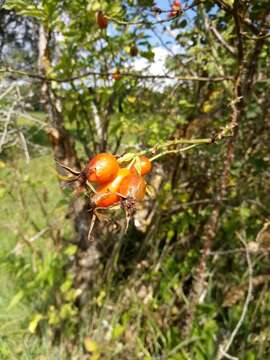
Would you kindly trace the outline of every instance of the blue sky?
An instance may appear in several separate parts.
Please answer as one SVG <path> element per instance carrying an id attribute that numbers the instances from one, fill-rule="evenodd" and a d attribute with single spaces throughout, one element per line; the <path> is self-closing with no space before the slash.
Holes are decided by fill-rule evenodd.
<path id="1" fill-rule="evenodd" d="M 150 37 L 149 39 L 152 44 L 155 55 L 155 59 L 153 63 L 149 65 L 147 60 L 139 57 L 134 60 L 134 66 L 136 70 L 142 70 L 149 66 L 148 72 L 152 74 L 163 74 L 166 72 L 165 65 L 165 60 L 168 55 L 176 54 L 182 51 L 182 49 L 179 45 L 175 38 L 178 33 L 181 32 L 181 29 L 177 29 L 175 30 L 171 29 L 171 22 L 167 22 L 163 24 L 158 24 L 155 26 L 155 34 L 153 31 L 148 29 L 146 32 Z M 171 6 L 170 5 L 171 2 L 167 0 L 157 0 L 156 5 L 162 9 L 169 10 Z M 189 10 L 182 15 L 182 17 L 187 19 L 190 25 L 194 16 L 194 10 Z M 182 6 L 189 5 L 193 2 L 190 1 L 182 1 Z M 167 15 L 163 14 L 159 18 L 166 19 Z M 166 46 L 165 48 L 158 38 L 159 37 Z M 153 18 L 150 19 L 153 21 Z M 156 34 L 159 36 L 154 35 Z"/>

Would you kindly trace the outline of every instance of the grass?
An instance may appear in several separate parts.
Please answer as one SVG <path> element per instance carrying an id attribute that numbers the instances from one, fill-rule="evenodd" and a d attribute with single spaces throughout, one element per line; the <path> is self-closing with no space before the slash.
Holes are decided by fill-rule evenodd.
<path id="1" fill-rule="evenodd" d="M 16 246 L 21 246 L 20 254 L 27 258 L 31 261 L 31 255 L 24 239 L 29 239 L 48 225 L 57 227 L 61 224 L 67 225 L 65 230 L 70 231 L 64 217 L 67 205 L 63 202 L 64 196 L 59 187 L 52 160 L 52 155 L 32 158 L 30 165 L 26 165 L 24 159 L 15 160 L 8 165 L 2 161 L 0 173 L 0 194 L 1 198 L 0 219 L 0 237 L 1 241 L 0 256 L 0 350 L 0 359 L 32 359 L 43 353 L 46 359 L 52 359 L 51 355 L 46 358 L 46 338 L 42 344 L 38 338 L 31 336 L 27 328 L 30 316 L 33 310 L 31 304 L 23 300 L 18 301 L 14 306 L 10 307 L 11 302 L 19 291 L 24 288 L 12 270 L 14 263 L 9 262 L 15 258 L 10 256 Z M 43 251 L 50 251 L 50 242 L 46 233 L 35 241 L 35 245 Z"/>

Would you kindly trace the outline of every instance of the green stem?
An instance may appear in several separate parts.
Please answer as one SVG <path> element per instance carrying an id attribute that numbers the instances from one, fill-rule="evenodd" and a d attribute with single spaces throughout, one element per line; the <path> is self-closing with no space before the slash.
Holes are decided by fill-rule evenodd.
<path id="1" fill-rule="evenodd" d="M 184 152 L 185 151 L 195 147 L 201 144 L 202 143 L 196 143 L 194 144 L 193 144 L 189 146 L 179 149 L 169 150 L 163 152 L 156 155 L 151 158 L 150 157 L 150 161 L 153 161 L 158 159 L 159 158 L 168 154 Z"/>
<path id="2" fill-rule="evenodd" d="M 155 152 L 160 149 L 169 147 L 170 146 L 181 144 L 209 144 L 213 141 L 212 140 L 211 138 L 203 138 L 201 139 L 178 139 L 169 141 L 163 144 L 156 145 L 153 147 L 149 149 L 141 151 L 139 154 L 139 155 L 143 155 L 147 153 Z"/>
<path id="3" fill-rule="evenodd" d="M 162 148 L 167 147 L 172 145 L 183 144 L 207 144 L 211 143 L 211 139 L 209 138 L 205 138 L 203 139 L 178 139 L 170 141 L 164 144 L 158 145 L 157 149 L 158 148 Z"/>

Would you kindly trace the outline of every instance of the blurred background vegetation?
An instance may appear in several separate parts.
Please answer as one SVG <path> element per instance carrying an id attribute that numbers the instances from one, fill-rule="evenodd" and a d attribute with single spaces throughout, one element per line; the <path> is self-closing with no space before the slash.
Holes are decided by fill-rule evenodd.
<path id="1" fill-rule="evenodd" d="M 229 0 L 182 1 L 180 10 L 172 14 L 173 1 L 129 0 L 6 0 L 0 10 L 0 197 L 1 201 L 0 220 L 0 359 L 87 359 L 202 360 L 227 358 L 249 360 L 270 358 L 269 308 L 270 304 L 269 280 L 270 216 L 269 168 L 270 120 L 270 26 L 269 1 Z M 80 170 L 89 158 L 102 151 L 118 154 L 143 150 L 182 139 L 211 138 L 211 142 L 182 153 L 178 144 L 166 148 L 176 152 L 159 158 L 147 180 L 155 190 L 155 194 L 141 203 L 127 233 L 123 232 L 124 216 L 120 211 L 111 211 L 110 215 L 120 226 L 101 222 L 94 229 L 94 242 L 87 241 L 90 218 L 84 197 L 74 198 L 71 189 L 61 187 L 54 158 Z M 108 18 L 108 29 L 99 29 L 95 15 L 101 10 Z"/>

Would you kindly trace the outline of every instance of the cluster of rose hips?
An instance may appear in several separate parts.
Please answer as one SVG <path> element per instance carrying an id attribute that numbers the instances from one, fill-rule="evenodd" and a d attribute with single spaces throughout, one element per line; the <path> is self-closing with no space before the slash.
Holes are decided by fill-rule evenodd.
<path id="1" fill-rule="evenodd" d="M 152 169 L 152 162 L 145 156 L 137 156 L 133 154 L 127 154 L 121 157 L 117 157 L 109 153 L 101 153 L 90 159 L 82 171 L 78 172 L 62 164 L 57 163 L 62 167 L 70 172 L 73 175 L 64 181 L 68 183 L 77 182 L 77 188 L 79 193 L 85 190 L 90 199 L 90 209 L 94 214 L 97 209 L 107 209 L 120 204 L 126 212 L 127 221 L 134 213 L 136 203 L 144 199 L 146 191 L 146 183 L 143 176 L 150 173 Z M 125 167 L 121 167 L 122 163 L 130 163 Z"/>
<path id="2" fill-rule="evenodd" d="M 180 2 L 178 0 L 174 0 L 174 2 L 172 4 L 171 9 L 168 16 L 171 17 L 175 17 L 181 14 L 182 11 Z"/>
<path id="3" fill-rule="evenodd" d="M 121 163 L 121 157 L 119 160 L 113 155 L 109 153 L 100 153 L 89 161 L 84 171 L 87 181 L 90 183 L 96 184 L 95 192 L 96 192 L 92 200 L 97 208 L 107 208 L 119 203 L 121 199 L 131 198 L 135 201 L 139 201 L 144 198 L 146 189 L 146 184 L 143 176 L 149 173 L 152 168 L 152 162 L 146 157 L 142 155 L 139 159 L 139 164 L 136 168 L 133 164 L 129 167 L 120 167 Z"/>

